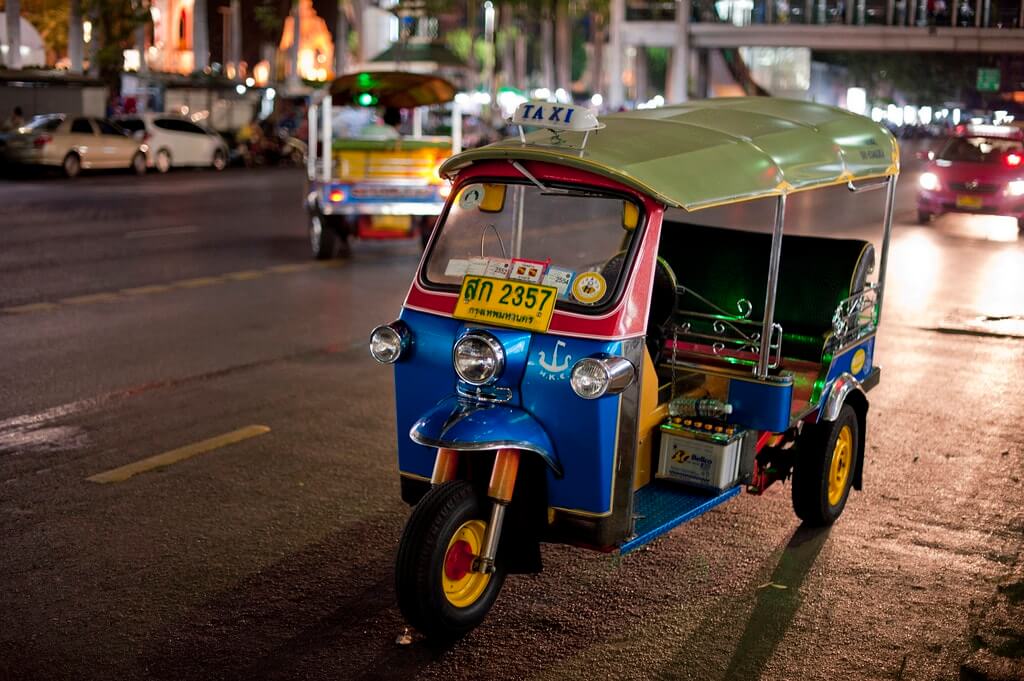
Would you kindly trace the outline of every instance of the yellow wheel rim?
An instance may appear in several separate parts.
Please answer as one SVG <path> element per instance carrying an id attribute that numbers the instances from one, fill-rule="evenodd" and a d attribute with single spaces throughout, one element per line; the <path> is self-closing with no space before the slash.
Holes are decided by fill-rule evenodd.
<path id="1" fill-rule="evenodd" d="M 446 598 L 453 606 L 461 608 L 469 607 L 479 599 L 489 583 L 490 575 L 472 571 L 472 562 L 480 554 L 483 543 L 486 526 L 483 520 L 471 520 L 461 525 L 453 535 L 448 544 L 442 569 L 442 586 Z"/>
<path id="2" fill-rule="evenodd" d="M 853 456 L 853 441 L 852 430 L 848 425 L 844 425 L 841 429 L 836 440 L 831 461 L 828 480 L 828 500 L 831 507 L 839 504 L 845 492 L 850 473 Z"/>

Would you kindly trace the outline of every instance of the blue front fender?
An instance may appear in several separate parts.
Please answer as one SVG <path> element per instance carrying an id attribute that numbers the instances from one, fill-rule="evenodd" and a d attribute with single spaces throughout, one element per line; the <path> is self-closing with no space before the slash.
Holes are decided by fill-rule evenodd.
<path id="1" fill-rule="evenodd" d="M 431 447 L 440 447 L 466 451 L 513 448 L 534 452 L 542 457 L 558 478 L 562 477 L 563 472 L 549 436 L 537 420 L 524 410 L 500 404 L 484 402 L 453 396 L 442 400 L 414 423 L 410 431 L 410 438 L 416 443 Z"/>

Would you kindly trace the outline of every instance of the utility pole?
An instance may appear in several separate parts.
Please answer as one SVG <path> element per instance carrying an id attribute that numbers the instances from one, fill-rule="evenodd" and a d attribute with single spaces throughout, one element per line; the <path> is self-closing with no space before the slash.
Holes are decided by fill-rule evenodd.
<path id="1" fill-rule="evenodd" d="M 193 33 L 193 70 L 197 72 L 205 71 L 209 65 L 209 45 L 207 11 L 207 0 L 194 0 L 192 21 Z"/>
<path id="2" fill-rule="evenodd" d="M 241 4 L 240 0 L 231 0 L 230 5 L 231 12 L 230 23 L 230 42 L 231 48 L 228 54 L 229 62 L 233 64 L 237 74 L 241 77 L 240 69 L 242 58 L 242 35 Z"/>
<path id="3" fill-rule="evenodd" d="M 337 16 L 335 28 L 335 46 L 334 55 L 335 59 L 334 70 L 336 77 L 344 74 L 347 68 L 348 40 L 349 23 L 347 14 L 348 4 L 346 0 L 338 0 L 337 5 Z"/>
<path id="4" fill-rule="evenodd" d="M 289 51 L 289 72 L 287 78 L 287 89 L 293 93 L 300 87 L 300 81 L 298 69 L 299 65 L 299 46 L 301 33 L 300 4 L 300 0 L 295 0 L 293 7 L 292 26 L 292 39 Z"/>
<path id="5" fill-rule="evenodd" d="M 82 74 L 84 63 L 84 39 L 82 5 L 81 0 L 69 0 L 68 44 L 70 67 L 70 72 L 74 74 Z"/>
<path id="6" fill-rule="evenodd" d="M 20 0 L 6 0 L 5 8 L 6 28 L 8 51 L 5 60 L 7 68 L 12 69 L 22 69 L 20 22 Z"/>

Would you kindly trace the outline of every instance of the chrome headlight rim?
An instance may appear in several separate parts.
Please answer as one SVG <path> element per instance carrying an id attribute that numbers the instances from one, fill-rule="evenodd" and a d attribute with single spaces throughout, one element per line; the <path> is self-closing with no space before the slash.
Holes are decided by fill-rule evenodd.
<path id="1" fill-rule="evenodd" d="M 470 330 L 457 340 L 452 349 L 452 364 L 458 378 L 465 383 L 475 386 L 483 386 L 491 384 L 497 381 L 503 373 L 506 361 L 505 349 L 497 337 L 487 331 L 479 330 Z M 494 368 L 489 375 L 482 379 L 471 379 L 464 376 L 459 367 L 458 356 L 459 348 L 463 343 L 472 340 L 479 340 L 486 344 L 494 357 Z"/>
<path id="2" fill-rule="evenodd" d="M 399 319 L 393 322 L 375 327 L 370 335 L 369 350 L 375 361 L 382 364 L 393 364 L 403 358 L 412 342 L 412 335 L 407 325 Z M 379 334 L 393 334 L 397 348 L 394 356 L 380 355 L 375 351 L 375 340 Z"/>
<path id="3" fill-rule="evenodd" d="M 609 395 L 619 394 L 632 384 L 636 374 L 635 366 L 623 357 L 605 356 L 594 356 L 580 359 L 573 366 L 570 376 L 570 384 L 575 394 L 582 399 L 593 400 Z M 577 375 L 583 371 L 593 367 L 603 375 L 603 385 L 598 392 L 591 394 L 585 394 L 579 389 Z"/>

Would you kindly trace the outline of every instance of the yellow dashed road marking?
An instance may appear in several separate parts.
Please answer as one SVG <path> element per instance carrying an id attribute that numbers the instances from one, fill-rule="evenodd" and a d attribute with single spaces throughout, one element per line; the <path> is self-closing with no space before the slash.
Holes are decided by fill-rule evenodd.
<path id="1" fill-rule="evenodd" d="M 120 296 L 116 293 L 105 292 L 103 293 L 98 293 L 78 296 L 61 299 L 60 303 L 67 305 L 81 305 L 105 302 L 111 302 L 117 300 Z"/>
<path id="2" fill-rule="evenodd" d="M 191 289 L 227 283 L 231 281 L 245 281 L 257 279 L 270 274 L 285 274 L 309 271 L 316 269 L 342 267 L 346 263 L 342 260 L 276 265 L 258 270 L 245 270 L 227 273 L 221 275 L 188 279 L 168 283 L 125 288 L 118 291 L 104 292 L 64 298 L 54 302 L 48 301 L 0 308 L 0 314 L 25 314 L 55 310 L 65 305 L 84 305 L 128 300 L 139 296 L 166 292 L 178 289 Z"/>
<path id="3" fill-rule="evenodd" d="M 198 278 L 188 279 L 174 282 L 170 285 L 177 287 L 184 288 L 197 288 L 222 283 L 223 279 L 220 277 L 202 277 Z"/>
<path id="4" fill-rule="evenodd" d="M 91 482 L 102 483 L 122 482 L 138 474 L 166 466 L 233 444 L 268 433 L 272 429 L 263 425 L 252 425 L 159 454 L 116 468 L 90 476 L 86 480 Z"/>
<path id="5" fill-rule="evenodd" d="M 145 286 L 131 288 L 121 289 L 120 293 L 131 296 L 138 295 L 142 295 L 165 292 L 172 290 L 172 287 L 168 285 L 151 285 Z"/>
<path id="6" fill-rule="evenodd" d="M 244 271 L 240 271 L 226 274 L 221 278 L 232 280 L 239 281 L 251 280 L 265 276 L 266 272 L 259 270 L 248 270 Z"/>
<path id="7" fill-rule="evenodd" d="M 55 303 L 45 302 L 36 303 L 10 307 L 0 309 L 1 312 L 12 314 L 22 314 L 56 309 L 59 305 Z"/>

